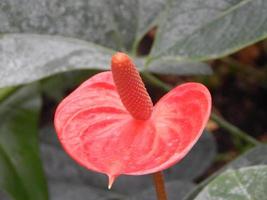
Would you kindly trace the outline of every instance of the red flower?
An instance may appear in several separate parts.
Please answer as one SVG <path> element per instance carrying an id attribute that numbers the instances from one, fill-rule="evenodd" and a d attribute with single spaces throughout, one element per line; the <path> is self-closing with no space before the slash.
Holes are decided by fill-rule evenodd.
<path id="1" fill-rule="evenodd" d="M 183 84 L 173 89 L 160 100 L 154 107 L 137 70 L 129 57 L 125 54 L 121 53 L 117 53 L 112 58 L 112 72 L 109 71 L 97 74 L 86 81 L 60 103 L 56 111 L 55 118 L 55 125 L 58 137 L 66 151 L 72 158 L 82 165 L 91 170 L 107 174 L 109 177 L 109 188 L 116 177 L 121 174 L 134 175 L 140 175 L 152 173 L 163 170 L 180 161 L 188 152 L 196 142 L 200 136 L 209 117 L 211 106 L 211 99 L 209 91 L 202 85 L 198 83 L 189 83 Z"/>

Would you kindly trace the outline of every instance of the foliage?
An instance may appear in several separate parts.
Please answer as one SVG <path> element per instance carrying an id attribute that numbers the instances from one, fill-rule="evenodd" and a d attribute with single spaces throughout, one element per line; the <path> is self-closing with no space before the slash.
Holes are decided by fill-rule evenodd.
<path id="1" fill-rule="evenodd" d="M 229 170 L 217 177 L 210 183 L 208 185 L 195 199 L 197 200 L 208 199 L 214 200 L 219 199 L 227 199 L 231 200 L 244 199 L 262 199 L 266 198 L 266 192 L 267 178 L 266 180 L 267 174 L 267 166 L 262 166 L 258 165 L 260 166 L 255 166 L 246 168 L 242 168 L 237 170 Z"/>
<path id="2" fill-rule="evenodd" d="M 48 195 L 46 189 L 46 183 L 42 171 L 42 167 L 40 162 L 37 136 L 37 125 L 39 110 L 40 112 L 41 100 L 37 92 L 37 88 L 33 86 L 26 86 L 18 91 L 1 103 L 0 108 L 1 123 L 0 126 L 0 174 L 0 186 L 4 189 L 15 199 L 25 200 L 26 199 L 37 199 L 44 200 L 48 198 Z"/>
<path id="3" fill-rule="evenodd" d="M 51 0 L 38 1 L 34 0 L 1 0 L 0 5 L 0 112 L 1 117 L 0 130 L 0 187 L 15 200 L 48 199 L 48 193 L 40 159 L 37 137 L 38 119 L 42 101 L 40 94 L 47 97 L 53 102 L 57 101 L 80 80 L 84 80 L 84 74 L 91 74 L 93 70 L 108 70 L 111 55 L 117 50 L 129 52 L 134 58 L 140 70 L 145 73 L 169 74 L 174 75 L 210 75 L 212 71 L 208 64 L 201 62 L 227 55 L 267 37 L 267 0 L 205 0 L 201 1 L 189 0 L 118 0 L 77 0 L 73 1 Z M 65 162 L 66 158 L 50 160 L 46 150 L 42 154 L 43 159 L 52 199 L 78 199 L 71 192 L 60 198 L 59 189 L 63 193 L 71 187 L 78 193 L 84 194 L 93 191 L 98 199 L 108 197 L 123 198 L 127 195 L 135 193 L 151 184 L 147 178 L 142 177 L 134 179 L 123 177 L 114 186 L 115 194 L 106 193 L 93 187 L 103 188 L 104 177 L 99 176 L 97 180 L 89 178 L 95 175 L 83 171 L 74 163 Z M 167 180 L 173 182 L 166 185 L 179 185 L 182 191 L 183 186 L 187 186 L 186 192 L 193 187 L 192 181 L 202 174 L 210 165 L 215 154 L 216 148 L 212 134 L 205 134 L 200 142 L 185 160 L 174 168 L 166 171 Z M 200 199 L 208 193 L 213 185 L 217 186 L 227 177 L 232 181 L 235 173 L 242 180 L 248 176 L 255 177 L 255 173 L 266 171 L 266 167 L 262 166 L 242 169 L 243 166 L 266 164 L 262 158 L 266 153 L 266 146 L 260 146 L 227 166 L 236 166 L 235 162 L 239 163 L 237 167 L 218 176 L 216 174 L 197 186 L 187 199 Z M 157 30 L 154 43 L 149 55 L 139 57 L 138 48 L 144 36 L 156 26 Z M 51 130 L 42 141 L 42 148 L 60 150 L 52 144 L 43 147 L 55 134 Z M 56 167 L 52 174 L 47 163 L 54 162 L 56 166 L 60 166 L 61 161 L 66 163 L 68 169 L 65 173 Z M 254 190 L 260 190 L 261 184 L 255 180 Z M 66 177 L 74 181 L 74 174 L 79 181 L 66 183 Z M 126 191 L 130 180 L 134 191 Z M 80 173 L 88 174 L 88 178 L 78 178 Z M 211 155 L 204 154 L 208 145 Z M 182 178 L 186 184 L 173 181 Z M 253 156 L 248 157 L 253 151 L 258 151 Z M 94 188 L 85 190 L 88 184 Z M 249 195 L 263 195 L 263 193 L 251 194 L 249 190 Z M 54 120 L 50 112 L 50 123 Z M 253 163 L 250 159 L 256 159 L 262 157 Z M 197 169 L 197 163 L 203 160 Z M 224 195 L 224 199 L 232 198 Z M 43 126 L 46 121 L 40 121 Z M 216 190 L 216 195 L 221 192 Z M 226 187 L 223 193 L 227 193 Z M 149 190 L 143 194 L 149 194 Z M 41 87 L 37 86 L 40 81 Z M 141 181 L 145 184 L 140 186 Z M 70 171 L 75 173 L 70 175 Z M 228 184 L 237 184 L 233 182 Z"/>

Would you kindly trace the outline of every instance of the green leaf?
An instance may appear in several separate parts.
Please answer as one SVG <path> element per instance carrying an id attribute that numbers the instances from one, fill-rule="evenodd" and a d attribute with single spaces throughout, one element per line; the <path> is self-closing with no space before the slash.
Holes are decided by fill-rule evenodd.
<path id="1" fill-rule="evenodd" d="M 116 28 L 118 37 L 123 51 L 124 50 L 135 52 L 138 44 L 144 35 L 154 26 L 155 26 L 161 14 L 165 7 L 165 0 L 145 0 L 147 1 L 139 0 L 111 0 L 109 1 L 103 1 L 103 4 L 107 6 L 109 11 L 111 14 L 111 18 L 113 18 L 113 22 Z"/>
<path id="2" fill-rule="evenodd" d="M 1 71 L 1 75 L 6 79 L 0 80 L 6 84 L 0 83 L 0 87 L 25 83 L 64 71 L 83 68 L 108 69 L 110 56 L 114 51 L 95 45 L 95 43 L 116 49 L 128 50 L 135 49 L 143 36 L 150 28 L 160 23 L 152 54 L 152 59 L 160 55 L 161 59 L 150 63 L 147 68 L 150 72 L 165 74 L 210 74 L 212 70 L 205 64 L 181 60 L 198 60 L 208 59 L 225 55 L 265 37 L 267 27 L 266 22 L 267 15 L 264 11 L 267 1 L 259 0 L 205 0 L 200 3 L 192 0 L 186 1 L 169 0 L 166 7 L 164 0 L 155 0 L 144 1 L 138 0 L 128 1 L 124 0 L 114 1 L 93 0 L 87 1 L 83 0 L 71 1 L 63 3 L 58 0 L 49 1 L 45 0 L 43 4 L 32 0 L 31 4 L 22 4 L 18 1 L 5 0 L 1 7 L 1 18 L 3 22 L 0 26 L 0 32 L 25 32 L 30 33 L 53 34 L 83 39 L 94 43 L 88 43 L 60 37 L 34 36 L 32 42 L 20 35 L 4 35 L 0 41 L 2 51 L 0 55 L 0 68 L 8 68 Z M 52 61 L 43 67 L 42 59 Z M 13 75 L 24 66 L 22 74 Z M 23 50 L 28 49 L 34 54 L 29 57 L 29 53 Z M 144 68 L 145 60 L 140 68 Z M 38 7 L 38 13 L 33 9 Z M 42 54 L 41 59 L 36 56 Z M 23 59 L 26 55 L 30 59 Z M 33 76 L 27 76 L 30 72 Z M 251 13 L 248 17 L 247 13 Z M 30 68 L 35 70 L 27 70 Z"/>
<path id="3" fill-rule="evenodd" d="M 5 191 L 1 191 L 0 189 L 0 199 L 3 200 L 10 200 L 10 196 L 9 198 L 8 194 L 5 193 Z"/>
<path id="4" fill-rule="evenodd" d="M 93 69 L 106 70 L 110 68 L 110 60 L 114 51 L 89 42 L 57 36 L 38 35 L 30 34 L 7 34 L 0 37 L 0 49 L 3 49 L 0 53 L 0 76 L 2 77 L 0 80 L 0 87 L 10 86 L 28 83 L 58 73 L 78 69 Z M 199 72 L 206 74 L 211 72 L 210 68 L 205 64 L 187 63 L 189 64 L 178 64 L 171 60 L 155 61 L 148 69 L 153 72 L 184 74 L 193 74 Z M 140 70 L 144 69 L 144 60 L 138 63 Z"/>
<path id="5" fill-rule="evenodd" d="M 86 80 L 97 72 L 93 70 L 78 70 L 76 71 L 69 71 L 52 76 L 41 81 L 40 88 L 43 94 L 51 100 L 56 100 L 54 101 L 58 102 L 64 98 L 68 92 L 72 90 L 84 81 Z"/>
<path id="6" fill-rule="evenodd" d="M 0 39 L 0 58 L 0 76 L 2 77 L 0 81 L 0 87 L 22 84 L 31 82 L 53 74 L 70 70 L 90 68 L 93 69 L 109 69 L 110 61 L 111 56 L 114 52 L 108 49 L 95 45 L 95 44 L 82 41 L 75 39 L 66 38 L 58 36 L 35 35 L 29 34 L 8 34 L 2 36 Z"/>
<path id="7" fill-rule="evenodd" d="M 168 199 L 173 200 L 175 199 L 178 200 L 182 199 L 186 194 L 187 193 L 194 188 L 195 185 L 191 182 L 187 181 L 178 180 L 174 181 L 170 181 L 165 184 Z M 153 200 L 157 199 L 157 198 L 154 186 L 152 186 L 134 195 L 129 198 L 126 199 L 128 200 Z"/>
<path id="8" fill-rule="evenodd" d="M 0 7 L 0 17 L 1 21 L 0 28 L 0 33 L 27 33 L 44 34 L 59 35 L 68 37 L 72 37 L 98 43 L 108 47 L 119 48 L 117 40 L 119 40 L 118 35 L 110 9 L 103 0 L 78 0 L 72 1 L 50 0 L 37 1 L 35 0 L 29 0 L 22 3 L 20 0 L 1 0 Z"/>
<path id="9" fill-rule="evenodd" d="M 157 25 L 160 18 L 162 14 L 162 10 L 163 12 L 165 8 L 165 1 L 167 0 L 149 0 L 143 1 L 145 0 L 139 0 L 138 2 L 138 6 L 136 16 L 138 17 L 137 30 L 136 34 L 133 48 L 133 52 L 136 52 L 137 46 L 140 41 L 143 37 L 152 27 Z"/>
<path id="10" fill-rule="evenodd" d="M 220 174 L 229 169 L 239 169 L 243 167 L 253 166 L 258 165 L 267 165 L 267 156 L 266 158 L 267 152 L 267 145 L 260 145 L 250 150 L 244 154 L 239 157 L 228 164 L 223 168 L 207 178 L 207 179 L 200 183 L 195 189 L 195 190 L 188 194 L 185 200 L 193 200 L 204 187 L 215 178 Z"/>
<path id="11" fill-rule="evenodd" d="M 16 200 L 47 200 L 48 198 L 46 182 L 43 173 L 41 162 L 39 156 L 39 152 L 37 136 L 37 121 L 41 103 L 40 97 L 37 94 L 35 87 L 26 87 L 28 88 L 23 88 L 3 101 L 0 106 L 0 116 L 1 120 L 0 127 L 0 187 Z"/>
<path id="12" fill-rule="evenodd" d="M 205 199 L 214 200 L 222 199 L 227 200 L 250 200 L 254 199 L 261 200 L 266 199 L 267 193 L 266 187 L 267 185 L 267 165 L 258 166 L 248 167 L 235 170 L 229 170 L 225 172 L 212 181 L 209 185 L 205 187 L 203 191 L 194 199 L 197 200 L 207 200 Z"/>
<path id="13" fill-rule="evenodd" d="M 95 69 L 102 70 L 109 69 L 110 62 L 110 58 L 114 51 L 105 47 L 113 48 L 115 50 L 129 51 L 135 54 L 138 44 L 147 31 L 157 24 L 165 9 L 165 0 L 146 0 L 148 1 L 136 0 L 131 1 L 125 0 L 112 0 L 108 1 L 100 0 L 82 0 L 62 2 L 59 0 L 45 0 L 41 2 L 32 0 L 26 4 L 21 4 L 20 0 L 3 0 L 0 5 L 0 33 L 2 33 L 0 40 L 0 74 L 2 78 L 0 81 L 0 87 L 13 86 L 28 83 L 54 74 L 77 69 Z M 163 58 L 162 60 L 153 62 L 147 68 L 145 59 L 143 59 L 140 69 L 145 68 L 154 73 L 187 75 L 190 74 L 210 74 L 211 70 L 206 64 L 191 62 L 181 62 L 180 64 L 176 58 Z M 68 37 L 77 38 L 72 40 Z"/>
<path id="14" fill-rule="evenodd" d="M 32 0 L 23 3 L 19 0 L 1 0 L 0 7 L 0 33 L 27 33 L 60 35 L 63 36 L 76 38 L 92 42 L 118 50 L 126 49 L 130 50 L 134 42 L 143 36 L 155 22 L 165 4 L 164 0 L 114 0 L 77 0 L 73 1 L 47 0 L 40 1 Z"/>
<path id="15" fill-rule="evenodd" d="M 150 64 L 148 66 L 146 69 L 151 72 L 161 74 L 165 74 L 184 75 L 194 75 L 199 74 L 206 75 L 210 75 L 212 74 L 212 70 L 210 66 L 208 64 L 199 62 L 187 61 L 186 62 L 182 61 L 182 62 L 174 58 L 164 58 L 163 56 L 163 58 L 156 60 Z"/>
<path id="16" fill-rule="evenodd" d="M 164 19 L 162 19 L 158 32 L 155 44 L 152 50 L 151 57 L 167 56 L 182 60 L 204 60 L 221 57 L 231 53 L 260 40 L 267 36 L 267 14 L 266 10 L 267 6 L 267 0 L 205 0 L 201 1 L 187 0 L 181 0 L 179 1 L 171 0 L 166 11 Z"/>
<path id="17" fill-rule="evenodd" d="M 206 170 L 210 167 L 214 160 L 217 152 L 217 149 L 216 142 L 212 134 L 206 131 L 205 131 L 195 145 L 185 157 L 182 161 L 171 167 L 165 170 L 164 171 L 165 179 L 168 180 L 194 180 L 200 176 L 203 175 Z"/>
<path id="18" fill-rule="evenodd" d="M 84 184 L 80 184 L 68 182 L 54 182 L 50 184 L 50 200 L 102 200 L 125 200 L 125 196 L 106 189 L 104 190 Z"/>
<path id="19" fill-rule="evenodd" d="M 177 60 L 174 58 L 163 58 L 156 60 L 155 60 L 147 65 L 146 63 L 146 59 L 144 58 L 134 57 L 134 61 L 137 67 L 141 72 L 144 71 L 148 71 L 154 73 L 169 75 L 169 74 L 178 75 L 193 75 L 198 74 L 207 75 L 211 75 L 213 72 L 211 68 L 207 63 L 195 62 L 191 61 L 181 62 Z"/>
<path id="20" fill-rule="evenodd" d="M 8 87 L 4 88 L 0 88 L 0 103 L 2 101 L 8 96 L 13 93 L 16 89 L 16 87 Z"/>

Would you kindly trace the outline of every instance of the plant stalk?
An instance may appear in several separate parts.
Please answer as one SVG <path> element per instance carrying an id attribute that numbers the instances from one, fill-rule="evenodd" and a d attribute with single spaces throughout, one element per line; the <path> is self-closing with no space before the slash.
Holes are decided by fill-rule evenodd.
<path id="1" fill-rule="evenodd" d="M 167 194 L 165 189 L 164 178 L 163 173 L 160 171 L 155 173 L 151 176 L 153 176 L 154 184 L 157 196 L 157 199 L 160 200 L 167 200 L 168 198 L 167 199 Z"/>
<path id="2" fill-rule="evenodd" d="M 246 141 L 254 146 L 261 144 L 258 140 L 255 139 L 245 132 L 241 130 L 237 127 L 228 122 L 221 117 L 214 113 L 211 114 L 211 119 L 215 121 L 219 126 L 223 128 L 229 132 L 233 135 L 238 137 Z"/>

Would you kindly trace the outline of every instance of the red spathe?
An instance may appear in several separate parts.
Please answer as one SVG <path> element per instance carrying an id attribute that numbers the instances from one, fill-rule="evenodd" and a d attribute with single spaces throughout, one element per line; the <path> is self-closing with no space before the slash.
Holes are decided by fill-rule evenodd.
<path id="1" fill-rule="evenodd" d="M 123 105 L 114 84 L 111 72 L 103 72 L 92 77 L 81 85 L 61 102 L 57 108 L 54 121 L 56 130 L 58 137 L 64 148 L 72 158 L 82 165 L 91 170 L 107 174 L 110 178 L 110 182 L 121 174 L 136 175 L 140 175 L 152 173 L 163 170 L 180 161 L 188 152 L 196 142 L 202 133 L 210 114 L 211 106 L 211 97 L 207 88 L 201 84 L 197 83 L 185 83 L 175 88 L 165 95 L 153 108 L 152 114 L 149 119 L 144 121 L 134 119 L 128 112 Z"/>

